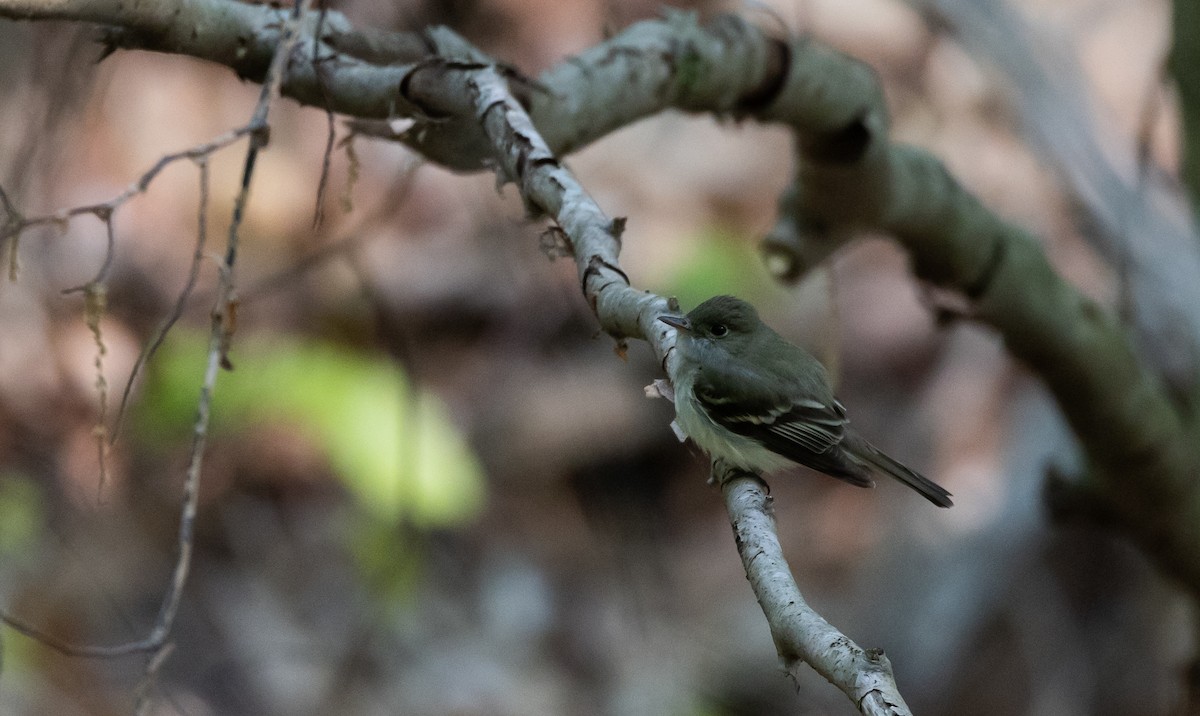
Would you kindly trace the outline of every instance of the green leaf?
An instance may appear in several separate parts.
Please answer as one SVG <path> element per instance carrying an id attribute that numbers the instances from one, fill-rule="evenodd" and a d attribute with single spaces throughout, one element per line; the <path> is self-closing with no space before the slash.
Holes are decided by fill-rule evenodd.
<path id="1" fill-rule="evenodd" d="M 367 511 L 388 521 L 404 519 L 415 525 L 433 527 L 457 524 L 476 516 L 484 503 L 485 489 L 481 468 L 437 396 L 413 388 L 400 367 L 390 360 L 315 341 L 249 339 L 235 343 L 231 357 L 236 370 L 220 374 L 213 397 L 211 434 L 238 435 L 264 423 L 276 424 L 316 440 L 336 472 Z M 205 359 L 206 341 L 202 336 L 177 333 L 162 349 L 152 368 L 152 378 L 139 412 L 141 436 L 147 440 L 187 439 L 194 419 Z"/>

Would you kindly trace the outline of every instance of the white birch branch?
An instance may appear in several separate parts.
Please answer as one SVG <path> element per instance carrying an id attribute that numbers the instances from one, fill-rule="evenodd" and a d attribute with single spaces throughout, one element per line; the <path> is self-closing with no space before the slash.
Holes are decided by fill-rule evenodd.
<path id="1" fill-rule="evenodd" d="M 862 713 L 872 716 L 911 716 L 911 712 L 901 696 L 895 682 L 890 662 L 881 650 L 864 650 L 834 627 L 807 604 L 799 590 L 782 552 L 770 506 L 771 500 L 761 480 L 752 474 L 730 471 L 722 475 L 714 465 L 714 477 L 721 485 L 739 553 L 749 582 L 767 619 L 781 661 L 788 674 L 797 680 L 800 666 L 806 663 L 846 694 Z"/>
<path id="2" fill-rule="evenodd" d="M 632 289 L 617 262 L 623 221 L 609 219 L 549 149 L 494 67 L 487 65 L 461 71 L 475 113 L 496 150 L 501 175 L 517 183 L 526 202 L 552 216 L 562 228 L 573 252 L 586 296 L 605 330 L 619 339 L 635 336 L 649 341 L 669 376 L 674 377 L 676 365 L 671 349 L 676 331 L 656 319 L 668 310 L 666 299 Z M 808 664 L 844 692 L 862 713 L 877 716 L 906 716 L 910 714 L 892 678 L 890 664 L 881 651 L 865 651 L 807 606 L 782 554 L 773 519 L 766 511 L 767 496 L 759 479 L 741 474 L 725 481 L 722 487 L 735 537 L 747 576 L 766 617 L 780 655 L 792 677 L 803 662 Z"/>

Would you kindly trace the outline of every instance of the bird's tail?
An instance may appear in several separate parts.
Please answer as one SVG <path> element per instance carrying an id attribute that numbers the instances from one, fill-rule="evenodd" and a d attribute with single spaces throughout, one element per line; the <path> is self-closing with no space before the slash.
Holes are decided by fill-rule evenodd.
<path id="1" fill-rule="evenodd" d="M 845 445 L 851 454 L 877 471 L 888 475 L 905 484 L 939 507 L 951 507 L 953 503 L 949 492 L 929 479 L 885 454 L 863 439 L 856 436 L 847 436 L 849 445 Z"/>

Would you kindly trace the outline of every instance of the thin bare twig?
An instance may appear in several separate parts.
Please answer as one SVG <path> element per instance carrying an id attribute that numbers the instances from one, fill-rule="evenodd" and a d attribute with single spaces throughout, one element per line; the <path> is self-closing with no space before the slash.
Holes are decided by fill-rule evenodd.
<path id="1" fill-rule="evenodd" d="M 0 621 L 13 630 L 35 640 L 59 653 L 67 656 L 85 658 L 113 658 L 154 651 L 160 646 L 152 637 L 111 646 L 82 645 L 59 639 L 5 612 L 0 612 Z"/>
<path id="2" fill-rule="evenodd" d="M 0 203 L 5 211 L 9 221 L 19 216 L 19 214 L 9 198 L 7 192 L 0 185 Z"/>
<path id="3" fill-rule="evenodd" d="M 322 165 L 315 202 L 313 222 L 313 228 L 320 226 L 324 219 L 324 206 L 331 164 L 331 159 L 336 139 L 336 127 L 329 94 L 321 64 L 323 59 L 318 55 L 327 14 L 325 0 L 320 0 L 320 8 L 313 32 L 313 52 L 311 60 L 313 72 L 324 101 L 327 129 L 326 142 L 322 158 Z M 335 55 L 330 55 L 331 60 Z"/>
<path id="4" fill-rule="evenodd" d="M 107 279 L 110 270 L 114 261 L 116 240 L 113 222 L 113 215 L 114 211 L 112 207 L 102 205 L 96 207 L 90 212 L 104 222 L 106 231 L 106 242 L 105 257 L 100 268 L 95 276 L 86 283 L 62 290 L 62 295 L 69 295 L 75 293 L 85 293 L 93 291 L 98 287 L 102 287 Z"/>
<path id="5" fill-rule="evenodd" d="M 235 328 L 236 304 L 234 274 L 239 235 L 258 153 L 269 140 L 267 117 L 272 100 L 279 95 L 279 88 L 299 35 L 300 20 L 310 7 L 312 0 L 298 0 L 286 24 L 249 126 L 253 128 L 243 170 L 241 185 L 235 204 L 219 281 L 220 286 L 213 310 L 207 362 L 197 407 L 197 416 L 193 430 L 193 441 L 185 482 L 177 544 L 178 554 L 171 582 L 150 636 L 160 644 L 146 666 L 135 712 L 140 716 L 148 710 L 150 688 L 171 646 L 167 640 L 172 629 L 190 569 L 201 472 L 211 409 L 211 401 L 220 367 L 230 368 L 228 353 Z"/>
<path id="6" fill-rule="evenodd" d="M 183 159 L 195 159 L 209 155 L 237 141 L 243 136 L 257 132 L 258 125 L 252 122 L 246 126 L 229 131 L 208 142 L 162 157 L 146 172 L 119 194 L 104 202 L 61 209 L 55 213 L 25 218 L 18 213 L 18 220 L 11 221 L 15 209 L 10 210 L 11 204 L 5 200 L 5 207 L 11 219 L 0 231 L 0 240 L 14 236 L 31 227 L 42 225 L 62 224 L 75 217 L 86 214 L 92 214 L 104 221 L 122 205 L 134 197 L 145 192 L 152 181 L 170 164 Z"/>
<path id="7" fill-rule="evenodd" d="M 17 227 L 23 218 L 20 214 L 2 186 L 0 186 L 0 201 L 6 214 L 4 223 L 0 227 L 0 246 L 7 244 L 9 265 L 8 276 L 10 282 L 16 282 L 19 274 L 19 233 Z"/>
<path id="8" fill-rule="evenodd" d="M 419 157 L 414 157 L 412 161 L 404 166 L 384 192 L 381 200 L 352 227 L 339 238 L 302 257 L 293 264 L 263 278 L 240 293 L 242 303 L 250 303 L 291 284 L 305 273 L 322 265 L 327 261 L 357 251 L 370 237 L 369 230 L 393 216 L 398 208 L 402 207 L 412 188 L 416 171 L 423 163 Z"/>
<path id="9" fill-rule="evenodd" d="M 164 157 L 136 182 L 115 198 L 104 203 L 67 209 L 52 215 L 12 221 L 15 211 L 5 194 L 0 200 L 10 217 L 1 237 L 13 237 L 30 226 L 61 222 L 88 212 L 108 221 L 116 208 L 144 190 L 163 168 L 178 159 L 191 158 L 201 164 L 201 205 L 198 244 L 202 244 L 206 232 L 205 209 L 208 199 L 207 155 L 245 135 L 251 136 L 220 275 L 220 288 L 213 312 L 207 365 L 197 406 L 197 417 L 193 427 L 193 441 L 185 481 L 177 543 L 178 553 L 171 580 L 149 635 L 144 639 L 111 646 L 80 645 L 61 640 L 1 611 L 0 620 L 11 628 L 65 655 L 78 657 L 111 658 L 143 653 L 150 654 L 137 695 L 136 714 L 145 714 L 150 704 L 149 695 L 158 672 L 172 648 L 169 639 L 190 570 L 201 471 L 211 408 L 211 401 L 219 369 L 228 365 L 227 354 L 233 331 L 232 307 L 236 305 L 233 271 L 236 262 L 239 232 L 247 201 L 257 155 L 269 138 L 266 121 L 271 101 L 278 96 L 283 75 L 299 36 L 300 21 L 313 0 L 299 0 L 285 26 L 252 118 L 247 126 L 232 131 L 207 144 Z M 84 286 L 100 285 L 111 262 L 111 250 L 97 278 Z M 181 305 L 194 281 L 195 259 L 192 274 Z M 110 251 L 113 242 L 110 230 Z"/>
<path id="10" fill-rule="evenodd" d="M 115 444 L 119 436 L 134 382 L 140 372 L 161 346 L 170 330 L 181 317 L 188 301 L 197 283 L 207 241 L 207 209 L 209 201 L 210 173 L 207 154 L 195 159 L 199 169 L 199 201 L 197 239 L 186 282 L 169 314 L 157 328 L 152 339 L 143 349 L 137 358 L 126 381 L 110 438 L 110 444 Z"/>
<path id="11" fill-rule="evenodd" d="M 225 133 L 208 142 L 162 157 L 148 170 L 116 196 L 104 202 L 61 209 L 51 214 L 27 217 L 20 213 L 4 191 L 0 187 L 0 200 L 7 215 L 5 222 L 0 227 L 0 243 L 9 241 L 9 281 L 16 281 L 19 267 L 17 247 L 20 235 L 29 228 L 45 225 L 64 225 L 77 216 L 91 214 L 106 223 L 106 251 L 104 263 L 95 277 L 89 282 L 63 290 L 64 294 L 88 291 L 90 287 L 100 283 L 106 278 L 113 262 L 115 250 L 115 237 L 113 217 L 117 209 L 136 196 L 145 192 L 156 177 L 169 165 L 182 159 L 196 160 L 209 155 L 237 141 L 243 136 L 252 132 L 254 128 L 249 125 Z"/>

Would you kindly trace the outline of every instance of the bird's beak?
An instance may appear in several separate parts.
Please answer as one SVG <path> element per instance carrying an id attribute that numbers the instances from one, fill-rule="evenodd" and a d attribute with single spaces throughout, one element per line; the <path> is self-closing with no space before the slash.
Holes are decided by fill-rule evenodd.
<path id="1" fill-rule="evenodd" d="M 692 325 L 686 316 L 680 316 L 664 315 L 658 317 L 658 320 L 667 324 L 679 330 L 690 333 L 692 329 Z"/>

